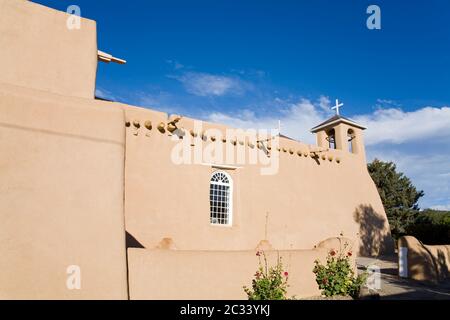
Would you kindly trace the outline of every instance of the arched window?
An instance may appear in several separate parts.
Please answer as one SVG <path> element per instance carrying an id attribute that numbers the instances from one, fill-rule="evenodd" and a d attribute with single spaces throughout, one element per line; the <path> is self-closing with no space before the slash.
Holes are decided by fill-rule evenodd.
<path id="1" fill-rule="evenodd" d="M 227 173 L 221 171 L 213 172 L 210 182 L 210 220 L 211 224 L 220 225 L 232 225 L 232 196 L 233 192 L 232 187 L 232 181 L 231 176 Z"/>

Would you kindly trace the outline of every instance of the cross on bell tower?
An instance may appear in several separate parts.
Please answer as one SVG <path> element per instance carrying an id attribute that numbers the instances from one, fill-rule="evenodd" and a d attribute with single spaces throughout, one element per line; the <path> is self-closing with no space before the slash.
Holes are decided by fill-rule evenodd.
<path id="1" fill-rule="evenodd" d="M 343 103 L 339 103 L 339 101 L 340 100 L 336 99 L 336 104 L 333 108 L 332 106 L 332 110 L 336 110 L 336 115 L 338 115 L 339 117 L 340 113 L 340 108 L 344 106 L 344 104 Z"/>

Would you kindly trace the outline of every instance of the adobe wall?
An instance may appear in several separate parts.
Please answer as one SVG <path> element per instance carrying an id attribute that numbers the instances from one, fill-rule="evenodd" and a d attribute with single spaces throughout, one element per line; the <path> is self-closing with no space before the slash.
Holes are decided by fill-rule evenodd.
<path id="1" fill-rule="evenodd" d="M 24 0 L 0 0 L 0 83 L 5 83 L 52 92 L 67 96 L 74 96 L 88 98 L 94 98 L 97 63 L 97 45 L 96 22 L 82 18 L 80 29 L 71 30 L 67 28 L 68 14 Z"/>
<path id="2" fill-rule="evenodd" d="M 407 248 L 407 277 L 416 280 L 436 283 L 450 278 L 450 245 L 425 245 L 413 236 L 406 236 L 399 239 L 398 244 L 399 247 Z"/>
<path id="3" fill-rule="evenodd" d="M 127 299 L 127 275 L 123 207 L 123 197 L 124 147 L 125 139 L 123 110 L 92 100 L 64 97 L 35 90 L 8 85 L 0 85 L 0 257 L 0 299 Z M 66 283 L 68 278 L 67 267 L 77 264 L 81 269 L 81 290 L 68 290 Z"/>
<path id="4" fill-rule="evenodd" d="M 170 136 L 170 132 L 161 133 L 157 128 L 159 123 L 168 124 L 167 114 L 145 109 L 124 106 L 128 126 L 126 132 L 126 147 L 125 206 L 126 228 L 134 247 L 157 248 L 170 241 L 170 247 L 182 250 L 254 250 L 262 240 L 268 240 L 274 250 L 310 249 L 322 239 L 338 236 L 341 232 L 347 237 L 362 240 L 356 245 L 364 248 L 362 255 L 376 254 L 393 249 L 388 223 L 378 192 L 366 169 L 366 163 L 357 155 L 337 150 L 325 153 L 325 160 L 310 157 L 310 150 L 316 147 L 280 138 L 279 172 L 274 175 L 261 175 L 260 169 L 266 165 L 238 164 L 236 169 L 224 169 L 232 176 L 234 183 L 233 227 L 211 226 L 209 219 L 209 194 L 210 176 L 216 169 L 205 160 L 199 164 L 175 164 L 171 159 L 174 148 L 181 140 Z M 188 133 L 194 127 L 192 119 L 184 118 L 177 125 Z M 225 126 L 203 123 L 203 129 L 216 128 L 224 130 Z M 230 140 L 223 142 L 217 137 L 216 142 L 223 145 L 230 144 Z M 151 131 L 144 126 L 147 120 L 152 122 Z M 208 140 L 205 144 L 212 143 L 210 133 Z M 250 149 L 246 141 L 244 148 Z"/>
<path id="5" fill-rule="evenodd" d="M 251 282 L 258 267 L 258 258 L 253 251 L 193 251 L 151 250 L 131 248 L 128 252 L 130 275 L 130 300 L 163 300 L 167 299 L 188 300 L 244 300 L 248 298 L 243 289 L 244 285 L 251 288 Z M 316 249 L 318 250 L 286 251 L 279 252 L 286 270 L 289 274 L 288 283 L 288 297 L 296 296 L 298 298 L 316 296 L 320 296 L 320 291 L 315 281 L 315 276 L 312 271 L 316 259 L 325 260 L 327 253 L 326 249 Z M 267 253 L 269 265 L 275 266 L 278 252 L 271 251 Z"/>
<path id="6" fill-rule="evenodd" d="M 130 300 L 162 300 L 166 299 L 191 300 L 224 300 L 247 299 L 243 286 L 251 287 L 252 281 L 260 263 L 264 266 L 264 257 L 257 258 L 255 250 L 241 251 L 188 251 L 129 248 L 128 252 L 130 291 Z M 298 298 L 321 296 L 313 271 L 315 259 L 325 263 L 328 252 L 332 249 L 345 254 L 344 249 L 345 243 L 351 243 L 351 239 L 341 238 L 331 238 L 323 241 L 313 249 L 307 250 L 265 251 L 269 266 L 275 266 L 279 256 L 283 265 L 283 271 L 288 271 L 288 289 L 287 296 Z M 353 256 L 349 261 L 356 271 L 356 264 Z"/>

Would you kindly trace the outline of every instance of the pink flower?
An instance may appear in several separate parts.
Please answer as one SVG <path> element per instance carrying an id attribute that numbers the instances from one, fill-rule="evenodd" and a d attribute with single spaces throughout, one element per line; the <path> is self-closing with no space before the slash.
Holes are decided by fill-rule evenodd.
<path id="1" fill-rule="evenodd" d="M 351 257 L 352 256 L 352 252 L 348 252 L 347 255 L 347 256 Z"/>
<path id="2" fill-rule="evenodd" d="M 256 256 L 260 256 L 261 255 L 260 251 L 257 251 Z"/>
<path id="3" fill-rule="evenodd" d="M 330 253 L 331 256 L 335 256 L 336 254 L 337 253 L 333 250 L 331 250 Z"/>
<path id="4" fill-rule="evenodd" d="M 287 277 L 288 277 L 289 273 L 288 272 L 284 272 L 284 276 Z"/>

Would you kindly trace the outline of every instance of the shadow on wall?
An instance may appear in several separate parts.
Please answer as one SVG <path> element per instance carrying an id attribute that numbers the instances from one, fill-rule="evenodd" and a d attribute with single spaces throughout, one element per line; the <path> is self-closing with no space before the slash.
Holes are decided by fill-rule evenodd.
<path id="1" fill-rule="evenodd" d="M 389 255 L 394 254 L 394 242 L 391 236 L 389 226 L 387 220 L 376 212 L 371 205 L 361 205 L 354 211 L 354 219 L 359 225 L 359 235 L 360 241 L 359 256 L 370 256 Z"/>
<path id="2" fill-rule="evenodd" d="M 438 272 L 439 277 L 439 281 L 443 281 L 449 279 L 450 279 L 450 246 L 447 246 L 443 247 L 437 248 L 437 261 L 436 261 Z"/>
<path id="3" fill-rule="evenodd" d="M 435 262 L 432 256 L 423 246 L 419 248 L 408 248 L 408 276 L 415 280 L 421 281 L 425 281 L 435 283 L 437 282 L 438 276 L 436 267 Z"/>
<path id="4" fill-rule="evenodd" d="M 444 245 L 436 246 L 438 245 L 433 246 L 425 245 L 423 243 L 416 239 L 419 244 L 424 248 L 427 254 L 428 259 L 431 260 L 430 268 L 433 267 L 434 280 L 433 278 L 431 282 L 439 282 L 444 281 L 450 279 L 450 245 Z"/>
<path id="5" fill-rule="evenodd" d="M 399 239 L 398 243 L 399 247 L 403 247 L 407 248 L 407 259 L 408 277 L 416 280 L 437 283 L 450 279 L 450 245 L 431 246 L 425 245 L 420 241 L 414 237 L 410 236 L 404 236 Z"/>

